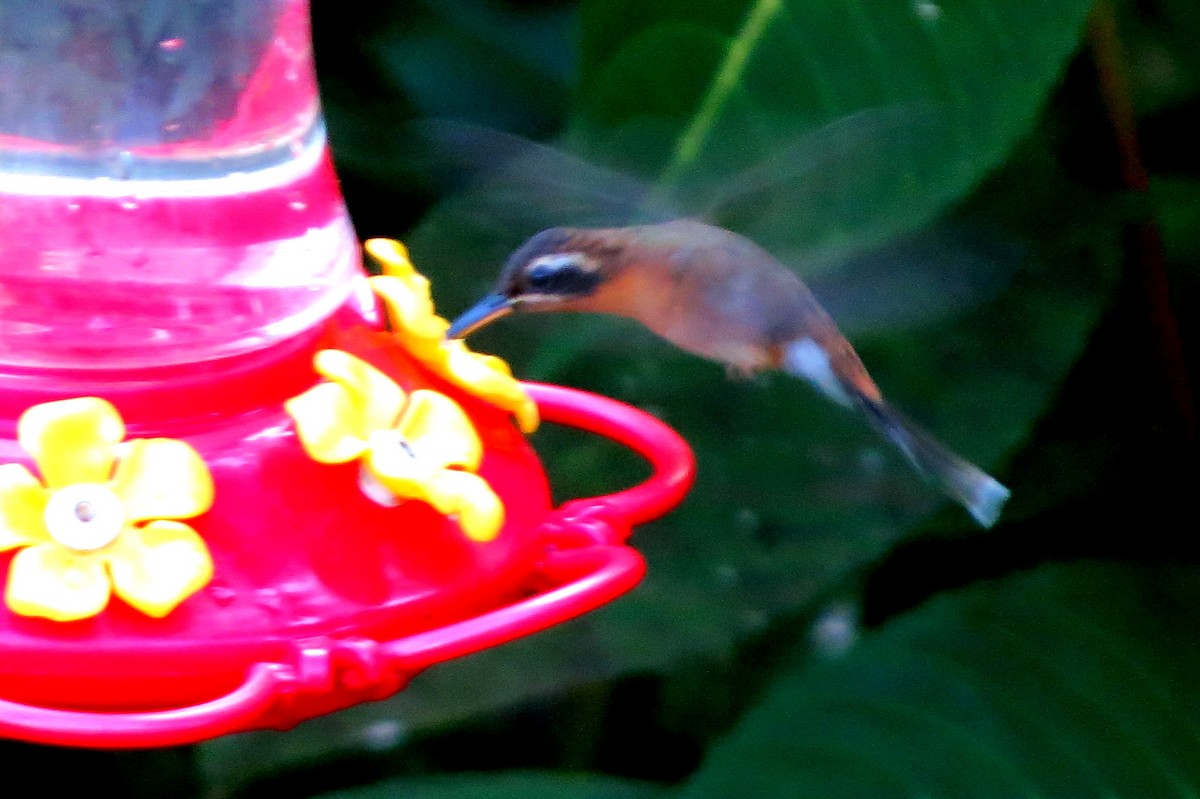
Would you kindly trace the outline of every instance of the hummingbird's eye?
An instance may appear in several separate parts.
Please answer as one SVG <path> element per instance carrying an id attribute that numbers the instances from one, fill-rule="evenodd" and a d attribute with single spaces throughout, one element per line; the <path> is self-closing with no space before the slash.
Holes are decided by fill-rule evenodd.
<path id="1" fill-rule="evenodd" d="M 529 263 L 523 274 L 525 290 L 530 293 L 543 295 L 566 296 L 577 296 L 588 293 L 593 289 L 597 281 L 597 265 L 594 260 L 582 253 L 558 253 L 540 257 Z"/>
<path id="2" fill-rule="evenodd" d="M 526 272 L 526 279 L 530 288 L 537 291 L 548 291 L 552 289 L 557 277 L 562 271 L 564 267 L 560 264 L 537 263 Z"/>

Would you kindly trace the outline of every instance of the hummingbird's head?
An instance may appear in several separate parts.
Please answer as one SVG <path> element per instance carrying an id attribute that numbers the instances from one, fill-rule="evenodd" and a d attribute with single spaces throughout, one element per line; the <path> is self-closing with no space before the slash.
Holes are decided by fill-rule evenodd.
<path id="1" fill-rule="evenodd" d="M 453 338 L 462 337 L 503 316 L 519 311 L 559 310 L 595 293 L 605 279 L 605 254 L 585 245 L 577 231 L 561 228 L 551 228 L 532 237 L 509 257 L 494 290 L 458 317 L 447 332 L 447 336 Z"/>

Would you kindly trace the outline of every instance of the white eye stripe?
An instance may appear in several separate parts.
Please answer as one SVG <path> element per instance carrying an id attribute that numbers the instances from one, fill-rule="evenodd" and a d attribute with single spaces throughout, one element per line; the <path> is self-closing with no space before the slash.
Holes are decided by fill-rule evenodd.
<path id="1" fill-rule="evenodd" d="M 530 268 L 544 268 L 555 271 L 566 268 L 577 268 L 589 271 L 595 271 L 600 266 L 598 261 L 581 253 L 557 253 L 538 257 L 529 263 Z"/>

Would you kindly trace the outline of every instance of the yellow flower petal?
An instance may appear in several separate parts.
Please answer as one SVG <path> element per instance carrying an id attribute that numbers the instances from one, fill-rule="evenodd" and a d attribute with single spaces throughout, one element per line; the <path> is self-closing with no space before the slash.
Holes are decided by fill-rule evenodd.
<path id="1" fill-rule="evenodd" d="M 410 293 L 415 301 L 415 305 L 424 316 L 436 316 L 431 297 L 429 281 L 413 267 L 407 248 L 398 241 L 378 238 L 369 240 L 364 245 L 365 249 L 380 265 L 384 280 L 377 283 L 378 276 L 372 279 L 372 286 L 392 285 L 394 290 L 401 285 Z M 441 320 L 444 326 L 448 327 L 448 322 Z"/>
<path id="2" fill-rule="evenodd" d="M 374 478 L 397 498 L 427 500 L 427 487 L 441 468 L 437 463 L 415 457 L 402 446 L 398 436 L 382 433 L 373 440 L 369 453 L 364 459 L 364 464 Z"/>
<path id="3" fill-rule="evenodd" d="M 318 372 L 346 389 L 349 399 L 357 406 L 356 423 L 359 437 L 366 439 L 372 431 L 392 426 L 405 402 L 405 393 L 392 379 L 365 361 L 340 350 L 321 350 L 314 356 L 314 367 Z"/>
<path id="4" fill-rule="evenodd" d="M 285 408 L 294 421 L 301 444 L 310 457 L 321 463 L 343 463 L 359 458 L 367 449 L 367 440 L 361 436 L 357 405 L 343 386 L 333 383 L 324 383 L 284 402 Z"/>
<path id="5" fill-rule="evenodd" d="M 481 542 L 493 540 L 497 535 L 504 521 L 504 508 L 498 497 L 484 479 L 475 474 L 452 470 L 444 470 L 436 476 L 430 491 L 432 498 L 431 504 L 441 512 L 447 514 L 457 514 L 459 524 L 463 531 L 470 539 Z"/>
<path id="6" fill-rule="evenodd" d="M 398 498 L 423 501 L 442 515 L 457 515 L 460 526 L 470 539 L 483 542 L 494 539 L 503 523 L 504 511 L 503 505 L 484 479 L 472 473 L 449 469 L 435 469 L 410 456 L 377 457 L 378 450 L 373 447 L 366 466 L 377 481 Z"/>
<path id="7" fill-rule="evenodd" d="M 411 262 L 407 248 L 401 243 L 394 240 L 379 238 L 373 238 L 365 242 L 364 249 L 379 262 L 384 274 L 403 278 L 417 274 Z"/>
<path id="8" fill-rule="evenodd" d="M 94 397 L 84 397 L 40 404 L 29 408 L 18 421 L 18 437 L 20 445 L 34 458 L 46 486 L 52 489 L 75 483 L 105 483 L 110 477 L 114 460 L 113 446 L 122 440 L 125 434 L 124 424 L 117 410 L 105 400 Z"/>
<path id="9" fill-rule="evenodd" d="M 514 414 L 522 431 L 531 434 L 537 429 L 539 421 L 537 406 L 513 376 L 506 363 L 498 358 L 470 351 L 461 340 L 446 341 L 443 346 L 446 352 L 446 377 L 486 401 Z"/>
<path id="10" fill-rule="evenodd" d="M 6 602 L 10 610 L 18 615 L 47 618 L 56 621 L 70 621 L 87 618 L 97 614 L 107 606 L 111 591 L 110 580 L 100 556 L 94 554 L 80 555 L 60 546 L 47 544 L 29 547 L 18 552 L 12 560 L 6 590 Z"/>
<path id="11" fill-rule="evenodd" d="M 532 434 L 538 429 L 540 422 L 540 414 L 536 403 L 526 395 L 511 407 L 507 408 L 514 416 L 521 431 L 526 434 Z"/>
<path id="12" fill-rule="evenodd" d="M 214 491 L 213 482 L 206 464 L 197 452 L 185 442 L 172 439 L 157 438 L 153 439 L 135 439 L 119 446 L 121 454 L 111 486 L 112 490 L 123 502 L 126 520 L 131 523 L 153 519 L 176 519 L 189 518 L 206 512 L 212 506 Z"/>
<path id="13" fill-rule="evenodd" d="M 0 466 L 0 551 L 46 542 L 48 538 L 43 517 L 50 493 L 23 465 L 10 463 Z"/>
<path id="14" fill-rule="evenodd" d="M 424 361 L 437 356 L 437 349 L 449 327 L 449 322 L 436 314 L 428 289 L 428 282 L 423 278 L 406 281 L 390 276 L 369 278 L 372 290 L 382 299 L 385 305 L 390 326 L 394 332 L 418 358 Z"/>
<path id="15" fill-rule="evenodd" d="M 299 438 L 307 453 L 318 462 L 341 463 L 356 459 L 366 451 L 368 438 L 373 431 L 390 427 L 395 421 L 405 401 L 404 392 L 394 381 L 364 361 L 341 351 L 324 349 L 316 354 L 313 364 L 317 371 L 335 382 L 321 384 L 285 402 L 285 408 L 295 421 Z"/>
<path id="16" fill-rule="evenodd" d="M 435 391 L 420 389 L 412 393 L 405 411 L 394 430 L 380 431 L 372 436 L 365 464 L 375 478 L 398 497 L 423 500 L 431 503 L 441 512 L 447 512 L 445 502 L 430 492 L 435 480 L 446 467 L 457 466 L 469 469 L 478 468 L 483 452 L 482 443 L 465 412 L 451 399 Z"/>
<path id="17" fill-rule="evenodd" d="M 160 618 L 167 615 L 184 600 L 208 583 L 213 574 L 213 564 L 208 550 L 202 539 L 192 528 L 179 522 L 156 521 L 142 527 L 127 528 L 106 555 L 115 593 L 127 603 L 151 617 Z"/>
<path id="18" fill-rule="evenodd" d="M 489 354 L 479 353 L 467 350 L 467 354 L 471 355 L 479 364 L 504 378 L 512 378 L 511 368 L 503 359 Z"/>
<path id="19" fill-rule="evenodd" d="M 429 281 L 413 268 L 407 248 L 400 242 L 387 239 L 370 239 L 364 245 L 367 252 L 379 263 L 386 282 L 393 282 L 398 285 L 402 285 L 427 309 L 429 316 L 434 313 L 430 294 Z"/>
<path id="20" fill-rule="evenodd" d="M 539 424 L 538 408 L 513 377 L 507 365 L 501 359 L 471 352 L 461 340 L 445 341 L 445 334 L 450 322 L 436 314 L 429 290 L 429 282 L 414 269 L 405 247 L 398 242 L 385 239 L 372 239 L 365 244 L 366 251 L 380 262 L 384 275 L 370 278 L 372 288 L 385 304 L 392 329 L 405 348 L 436 373 L 494 405 L 513 413 L 522 432 L 533 433 Z"/>
<path id="21" fill-rule="evenodd" d="M 477 469 L 482 459 L 483 451 L 482 443 L 469 418 L 459 405 L 447 396 L 431 390 L 419 389 L 411 394 L 408 406 L 395 428 L 418 459 L 441 468 L 455 466 L 471 470 Z"/>

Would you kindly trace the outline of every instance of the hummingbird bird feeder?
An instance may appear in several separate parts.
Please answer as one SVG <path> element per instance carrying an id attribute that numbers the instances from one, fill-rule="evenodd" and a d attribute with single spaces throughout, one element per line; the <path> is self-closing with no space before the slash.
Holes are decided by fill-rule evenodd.
<path id="1" fill-rule="evenodd" d="M 690 486 L 693 464 L 686 444 L 659 420 L 612 400 L 562 387 L 518 383 L 503 362 L 444 337 L 448 324 L 433 308 L 428 285 L 399 243 L 373 239 L 365 248 L 383 273 L 369 278 L 329 160 L 313 72 L 307 0 L 174 0 L 158 3 L 37 1 L 0 4 L 0 631 L 0 735 L 45 743 L 106 748 L 174 745 L 248 729 L 289 727 L 309 717 L 392 695 L 424 668 L 569 620 L 627 591 L 642 578 L 644 561 L 625 541 L 633 526 L 669 511 Z M 563 424 L 614 439 L 645 457 L 654 470 L 645 482 L 618 493 L 552 505 L 545 472 L 525 436 L 541 422 Z"/>

